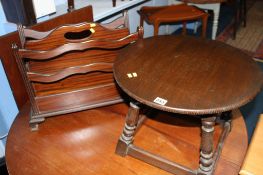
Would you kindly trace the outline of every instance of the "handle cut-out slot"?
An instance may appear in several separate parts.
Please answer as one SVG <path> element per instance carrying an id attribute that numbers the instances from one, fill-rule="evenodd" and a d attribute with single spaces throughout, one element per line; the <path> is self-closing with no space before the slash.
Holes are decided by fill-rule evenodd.
<path id="1" fill-rule="evenodd" d="M 89 30 L 82 30 L 84 31 L 76 32 L 68 32 L 64 34 L 64 37 L 69 40 L 78 40 L 83 39 L 88 37 L 93 33 Z"/>

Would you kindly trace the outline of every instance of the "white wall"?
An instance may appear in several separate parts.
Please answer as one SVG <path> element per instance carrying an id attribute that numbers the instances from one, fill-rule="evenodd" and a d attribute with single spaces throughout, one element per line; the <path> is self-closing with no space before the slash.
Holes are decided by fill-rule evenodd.
<path id="1" fill-rule="evenodd" d="M 10 128 L 12 123 L 18 112 L 18 109 L 16 104 L 10 87 L 5 73 L 3 67 L 1 60 L 0 63 L 0 108 L 0 137 L 7 134 Z M 4 151 L 4 148 L 3 150 L 6 140 L 7 139 L 2 139 L 4 140 L 0 140 L 0 159 L 3 155 Z"/>
<path id="2" fill-rule="evenodd" d="M 1 2 L 0 3 L 0 16 L 1 22 L 6 22 L 6 18 L 3 10 Z"/>
<path id="3" fill-rule="evenodd" d="M 67 0 L 54 0 L 56 5 L 58 5 L 67 4 Z"/>
<path id="4" fill-rule="evenodd" d="M 7 22 L 2 6 L 1 1 L 0 3 L 0 36 L 5 34 L 8 33 L 12 32 L 16 30 L 17 30 L 16 24 L 11 23 Z"/>

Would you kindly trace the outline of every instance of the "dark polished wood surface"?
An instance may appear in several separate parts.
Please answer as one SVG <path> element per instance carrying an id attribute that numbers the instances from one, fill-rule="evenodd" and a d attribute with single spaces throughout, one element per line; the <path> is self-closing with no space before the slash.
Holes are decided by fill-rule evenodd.
<path id="1" fill-rule="evenodd" d="M 192 37 L 186 36 L 162 36 L 160 37 L 154 37 L 139 41 L 122 50 L 117 59 L 114 65 L 114 76 L 119 86 L 130 96 L 134 98 L 138 101 L 152 107 L 167 111 L 188 114 L 212 114 L 231 110 L 239 107 L 250 101 L 260 90 L 263 84 L 263 74 L 258 66 L 249 56 L 237 49 L 220 42 Z M 167 100 L 166 105 L 159 105 L 153 101 L 158 97 Z"/>
<path id="2" fill-rule="evenodd" d="M 49 118 L 48 121 L 40 125 L 40 130 L 36 132 L 31 132 L 28 123 L 30 105 L 27 104 L 21 111 L 15 120 L 8 135 L 6 153 L 6 162 L 10 175 L 77 175 L 95 174 L 98 175 L 108 175 L 112 174 L 117 175 L 168 175 L 171 174 L 128 156 L 124 158 L 119 156 L 114 153 L 116 144 L 124 124 L 125 119 L 124 117 L 127 112 L 127 106 L 122 104 L 90 110 Z M 194 169 L 198 167 L 200 138 L 200 119 L 190 117 L 186 120 L 181 116 L 176 116 L 170 117 L 165 114 L 160 115 L 153 119 L 147 118 L 136 134 L 135 144 L 143 148 Z M 222 153 L 215 172 L 216 175 L 237 175 L 241 166 L 247 147 L 247 135 L 243 118 L 239 111 L 234 111 L 233 124 L 232 130 L 225 142 Z M 217 125 L 216 127 L 214 140 L 217 141 L 222 128 Z"/>

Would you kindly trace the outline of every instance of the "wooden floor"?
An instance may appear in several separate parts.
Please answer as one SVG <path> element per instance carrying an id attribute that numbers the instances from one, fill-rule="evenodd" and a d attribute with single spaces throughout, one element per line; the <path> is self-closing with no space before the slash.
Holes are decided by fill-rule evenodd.
<path id="1" fill-rule="evenodd" d="M 8 170 L 11 175 L 79 175 L 95 174 L 102 175 L 169 175 L 169 173 L 130 157 L 120 157 L 114 153 L 116 144 L 123 127 L 127 108 L 128 107 L 123 104 L 75 113 L 62 116 L 49 118 L 39 126 L 39 131 L 31 132 L 28 123 L 29 117 L 28 115 L 29 109 L 28 105 L 24 108 L 16 119 L 10 131 L 8 138 L 6 152 L 6 159 Z M 198 168 L 198 163 L 200 139 L 200 121 L 196 118 L 182 116 L 172 117 L 165 114 L 161 114 L 153 119 L 147 118 L 143 125 L 138 131 L 135 138 L 135 145 L 139 146 L 174 161 L 193 169 Z M 247 148 L 247 135 L 244 122 L 239 111 L 234 111 L 233 128 L 225 143 L 215 174 L 220 175 L 237 175 L 239 170 Z M 220 127 L 216 126 L 215 140 L 217 140 L 220 132 Z"/>

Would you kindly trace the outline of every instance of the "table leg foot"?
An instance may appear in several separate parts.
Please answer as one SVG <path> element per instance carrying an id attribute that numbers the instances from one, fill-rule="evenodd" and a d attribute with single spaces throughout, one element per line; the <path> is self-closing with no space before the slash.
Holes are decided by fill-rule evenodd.
<path id="1" fill-rule="evenodd" d="M 31 129 L 31 131 L 38 131 L 39 129 L 39 123 L 43 122 L 45 119 L 44 117 L 32 118 L 32 116 L 29 122 L 29 125 Z"/>
<path id="2" fill-rule="evenodd" d="M 126 156 L 128 152 L 129 145 L 132 144 L 135 132 L 138 124 L 139 118 L 139 112 L 140 108 L 134 103 L 132 102 L 131 101 L 130 106 L 126 119 L 125 125 L 122 133 L 118 141 L 116 148 L 115 153 L 121 156 Z"/>
<path id="3" fill-rule="evenodd" d="M 39 124 L 37 123 L 32 123 L 34 124 L 30 124 L 31 131 L 38 131 L 39 129 Z"/>
<path id="4" fill-rule="evenodd" d="M 129 144 L 128 144 L 124 141 L 120 139 L 119 138 L 116 148 L 115 153 L 123 157 L 125 157 L 126 156 L 128 152 L 128 148 Z"/>

